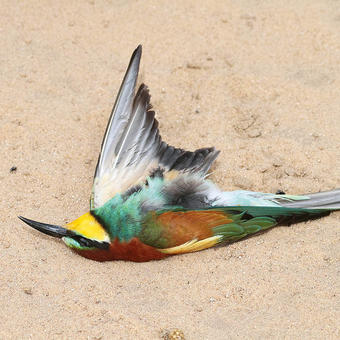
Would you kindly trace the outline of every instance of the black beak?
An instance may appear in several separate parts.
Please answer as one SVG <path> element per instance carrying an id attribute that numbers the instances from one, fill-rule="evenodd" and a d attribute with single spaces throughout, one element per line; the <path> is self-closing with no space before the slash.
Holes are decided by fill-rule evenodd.
<path id="1" fill-rule="evenodd" d="M 18 218 L 30 226 L 39 231 L 46 234 L 54 237 L 61 238 L 65 236 L 70 236 L 74 234 L 70 231 L 60 226 L 42 223 L 25 218 L 21 216 L 18 216 Z"/>

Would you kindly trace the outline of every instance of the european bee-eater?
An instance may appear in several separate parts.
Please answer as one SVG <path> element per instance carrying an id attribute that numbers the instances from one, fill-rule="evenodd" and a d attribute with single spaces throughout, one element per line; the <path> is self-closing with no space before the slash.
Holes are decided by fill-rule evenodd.
<path id="1" fill-rule="evenodd" d="M 236 241 L 242 238 L 278 225 L 294 223 L 327 215 L 332 211 L 340 209 L 340 188 L 332 191 L 301 195 L 274 194 L 246 191 L 223 192 L 206 178 L 206 174 L 219 153 L 214 147 L 204 148 L 191 152 L 170 146 L 161 139 L 155 114 L 151 109 L 149 90 L 143 83 L 135 93 L 142 48 L 138 46 L 132 56 L 113 108 L 105 133 L 95 173 L 90 205 L 90 211 L 63 227 L 37 222 L 23 217 L 19 218 L 32 227 L 46 234 L 60 238 L 71 248 L 84 257 L 99 261 L 116 260 L 146 261 L 162 259 L 171 255 L 186 253 L 205 249 L 224 242 Z"/>

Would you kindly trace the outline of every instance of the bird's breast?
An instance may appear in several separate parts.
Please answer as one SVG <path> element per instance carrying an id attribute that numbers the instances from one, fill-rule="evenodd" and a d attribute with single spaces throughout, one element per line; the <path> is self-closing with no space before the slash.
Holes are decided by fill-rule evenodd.
<path id="1" fill-rule="evenodd" d="M 164 258 L 168 256 L 168 255 L 160 252 L 156 249 L 143 243 L 137 238 L 133 238 L 127 242 L 120 242 L 117 238 L 113 241 L 112 241 L 108 250 L 97 249 L 95 250 L 86 250 L 74 249 L 78 254 L 82 256 L 93 260 L 100 261 L 105 261 L 122 260 L 138 262 L 145 262 L 153 260 L 159 260 Z"/>

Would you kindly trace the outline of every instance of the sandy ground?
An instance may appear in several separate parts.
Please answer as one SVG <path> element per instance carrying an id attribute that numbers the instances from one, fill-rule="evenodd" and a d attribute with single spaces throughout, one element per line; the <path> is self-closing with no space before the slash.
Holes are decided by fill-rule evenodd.
<path id="1" fill-rule="evenodd" d="M 149 85 L 163 138 L 171 144 L 189 149 L 213 145 L 222 151 L 214 167 L 212 179 L 228 191 L 243 188 L 270 192 L 281 189 L 289 193 L 304 193 L 340 187 L 340 1 L 212 1 L 93 1 L 16 1 L 2 0 L 1 4 L 0 43 L 1 72 L 0 105 L 1 184 L 0 247 L 0 339 L 159 339 L 175 327 L 182 330 L 186 339 L 339 339 L 339 213 L 312 222 L 274 229 L 264 234 L 227 246 L 156 262 L 139 264 L 124 262 L 97 263 L 77 256 L 61 243 L 30 229 L 16 218 L 19 214 L 41 221 L 60 224 L 70 221 L 87 211 L 93 173 L 107 120 L 131 53 L 139 43 L 143 43 L 142 80 Z"/>

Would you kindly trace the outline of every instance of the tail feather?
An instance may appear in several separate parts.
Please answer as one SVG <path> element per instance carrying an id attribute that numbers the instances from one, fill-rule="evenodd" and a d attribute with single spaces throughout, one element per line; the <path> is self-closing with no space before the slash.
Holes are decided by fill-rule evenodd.
<path id="1" fill-rule="evenodd" d="M 312 209 L 302 208 L 280 207 L 276 207 L 248 206 L 241 206 L 239 207 L 234 207 L 222 208 L 224 212 L 228 213 L 237 214 L 241 214 L 243 220 L 251 220 L 255 218 L 262 217 L 270 217 L 276 221 L 275 225 L 289 225 L 305 221 L 319 218 L 330 214 L 332 210 L 324 209 Z"/>
<path id="2" fill-rule="evenodd" d="M 245 201 L 251 197 L 259 200 L 250 203 L 269 202 L 274 203 L 275 206 L 264 205 L 238 206 L 220 207 L 224 212 L 233 216 L 233 223 L 219 226 L 214 228 L 214 235 L 222 235 L 222 241 L 235 241 L 252 234 L 279 225 L 289 225 L 309 220 L 313 220 L 328 215 L 335 210 L 340 210 L 340 188 L 335 190 L 297 196 L 291 195 L 274 195 L 258 193 L 240 192 L 240 196 Z M 236 224 L 240 231 L 235 228 Z"/>
<path id="3" fill-rule="evenodd" d="M 284 207 L 241 206 L 237 206 L 233 207 L 226 207 L 220 208 L 232 222 L 225 224 L 219 225 L 213 228 L 213 236 L 221 236 L 221 242 L 225 241 L 230 242 L 236 241 L 245 237 L 268 229 L 280 225 L 290 225 L 304 221 L 316 219 L 330 214 L 331 210 L 323 209 L 290 208 Z"/>
<path id="4" fill-rule="evenodd" d="M 284 207 L 295 208 L 318 209 L 340 210 L 340 188 L 334 190 L 316 193 L 310 194 L 302 195 L 302 200 L 301 198 L 296 201 L 292 200 L 288 201 L 280 201 L 280 205 Z"/>

